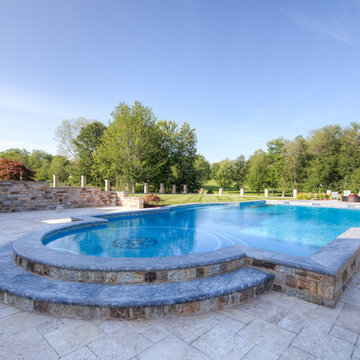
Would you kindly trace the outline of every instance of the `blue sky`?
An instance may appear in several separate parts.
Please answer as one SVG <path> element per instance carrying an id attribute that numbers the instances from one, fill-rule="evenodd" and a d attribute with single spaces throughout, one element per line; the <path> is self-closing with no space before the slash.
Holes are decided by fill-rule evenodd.
<path id="1" fill-rule="evenodd" d="M 40 148 L 56 154 L 56 144 L 53 139 L 55 127 L 63 120 L 82 116 L 108 123 L 111 111 L 121 101 L 128 103 L 138 100 L 151 107 L 159 119 L 173 120 L 179 123 L 188 122 L 195 128 L 198 136 L 198 150 L 211 162 L 244 154 L 248 156 L 259 148 L 265 148 L 268 141 L 279 136 L 291 138 L 328 124 L 348 125 L 351 121 L 360 121 L 360 0 L 294 0 L 236 0 L 232 1 L 192 0 L 127 0 L 96 0 L 0 0 L 0 151 L 11 147 Z"/>

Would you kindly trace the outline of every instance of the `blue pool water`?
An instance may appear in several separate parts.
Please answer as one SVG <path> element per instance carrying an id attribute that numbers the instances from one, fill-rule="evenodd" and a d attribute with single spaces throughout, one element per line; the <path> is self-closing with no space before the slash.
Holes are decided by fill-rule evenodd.
<path id="1" fill-rule="evenodd" d="M 210 205 L 179 207 L 167 212 L 150 213 L 124 217 L 110 218 L 106 225 L 69 231 L 48 238 L 44 241 L 50 248 L 71 253 L 104 257 L 147 257 L 185 255 L 215 250 L 236 244 L 306 257 L 310 256 L 332 240 L 350 228 L 360 226 L 360 211 L 356 210 L 279 205 L 263 205 L 241 206 L 237 204 L 227 205 Z"/>

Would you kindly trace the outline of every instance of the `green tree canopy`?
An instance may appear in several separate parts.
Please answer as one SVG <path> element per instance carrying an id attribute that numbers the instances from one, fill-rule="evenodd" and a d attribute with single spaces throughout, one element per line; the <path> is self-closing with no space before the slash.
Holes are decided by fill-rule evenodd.
<path id="1" fill-rule="evenodd" d="M 157 175 L 161 163 L 158 159 L 162 158 L 161 153 L 160 140 L 156 118 L 150 108 L 146 107 L 136 100 L 134 105 L 130 107 L 124 103 L 120 103 L 111 114 L 113 120 L 103 134 L 101 144 L 95 151 L 95 162 L 99 172 L 103 177 L 107 177 L 115 181 L 120 176 L 126 183 L 133 184 L 146 181 L 149 182 Z"/>
<path id="2" fill-rule="evenodd" d="M 93 169 L 94 165 L 94 154 L 96 150 L 101 144 L 102 136 L 106 128 L 102 123 L 97 121 L 94 121 L 81 128 L 80 132 L 74 141 L 75 149 L 76 159 L 73 163 L 72 170 L 72 176 L 75 177 L 78 182 L 81 175 L 85 175 L 87 178 L 87 182 L 95 185 L 99 185 L 102 181 L 102 179 L 99 179 L 97 175 L 98 173 Z"/>
<path id="3" fill-rule="evenodd" d="M 250 188 L 258 193 L 259 193 L 264 189 L 268 187 L 270 183 L 269 178 L 269 170 L 266 153 L 262 150 L 258 150 L 248 159 L 248 165 L 247 182 Z"/>

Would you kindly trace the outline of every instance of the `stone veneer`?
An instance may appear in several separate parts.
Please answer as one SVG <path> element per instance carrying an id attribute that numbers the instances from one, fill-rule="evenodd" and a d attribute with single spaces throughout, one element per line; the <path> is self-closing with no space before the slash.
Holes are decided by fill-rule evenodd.
<path id="1" fill-rule="evenodd" d="M 22 258 L 18 255 L 14 253 L 14 260 L 17 265 L 32 273 L 60 280 L 84 282 L 88 283 L 111 284 L 116 285 L 120 284 L 163 283 L 184 281 L 193 280 L 215 276 L 236 270 L 244 267 L 245 262 L 245 258 L 230 260 L 209 265 L 200 266 L 175 269 L 171 269 L 144 271 L 109 271 L 87 270 L 67 269 L 44 264 L 35 263 L 31 261 Z"/>
<path id="2" fill-rule="evenodd" d="M 34 300 L 5 292 L 0 290 L 0 302 L 20 308 L 26 311 L 32 311 L 45 314 L 50 314 L 54 316 L 63 316 L 71 318 L 113 320 L 117 319 L 132 320 L 152 319 L 164 316 L 183 315 L 220 309 L 235 305 L 253 298 L 271 289 L 272 279 L 266 281 L 246 289 L 229 294 L 206 299 L 177 304 L 167 305 L 132 307 L 103 307 L 87 305 L 71 305 L 52 302 Z"/>
<path id="3" fill-rule="evenodd" d="M 143 199 L 137 198 L 126 197 L 123 192 L 102 192 L 100 187 L 70 187 L 56 188 L 50 187 L 47 182 L 25 181 L 0 181 L 0 212 L 14 212 L 34 210 L 50 210 L 55 209 L 60 205 L 66 208 L 93 207 L 110 206 L 121 206 L 135 208 L 143 208 Z"/>

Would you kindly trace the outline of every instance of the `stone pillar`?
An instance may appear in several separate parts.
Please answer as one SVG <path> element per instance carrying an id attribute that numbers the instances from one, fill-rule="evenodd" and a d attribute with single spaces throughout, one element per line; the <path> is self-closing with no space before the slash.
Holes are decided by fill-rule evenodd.
<path id="1" fill-rule="evenodd" d="M 148 194 L 148 183 L 147 183 L 142 184 L 144 185 L 144 194 Z"/>
<path id="2" fill-rule="evenodd" d="M 165 190 L 164 183 L 160 183 L 160 193 L 163 194 L 165 193 Z"/>
<path id="3" fill-rule="evenodd" d="M 293 189 L 293 198 L 296 198 L 298 194 L 298 190 L 297 189 Z"/>
<path id="4" fill-rule="evenodd" d="M 269 190 L 267 189 L 265 189 L 264 193 L 265 197 L 269 197 Z"/>
<path id="5" fill-rule="evenodd" d="M 107 179 L 105 181 L 105 191 L 110 191 L 110 181 L 111 180 Z"/>
<path id="6" fill-rule="evenodd" d="M 223 193 L 223 188 L 219 188 L 219 195 L 221 195 L 222 197 Z"/>
<path id="7" fill-rule="evenodd" d="M 86 177 L 87 176 L 83 175 L 81 177 L 81 187 L 86 187 Z"/>
<path id="8" fill-rule="evenodd" d="M 58 175 L 55 175 L 54 173 L 53 178 L 53 187 L 55 188 L 59 187 L 59 179 Z"/>
<path id="9" fill-rule="evenodd" d="M 187 185 L 185 185 L 187 184 L 183 185 L 183 193 L 186 194 L 187 194 Z"/>
<path id="10" fill-rule="evenodd" d="M 176 194 L 176 185 L 174 185 L 176 184 L 172 185 L 172 194 Z"/>
<path id="11" fill-rule="evenodd" d="M 282 191 L 282 198 L 285 198 L 285 191 Z"/>
<path id="12" fill-rule="evenodd" d="M 240 190 L 240 196 L 244 196 L 244 190 L 242 187 Z"/>

